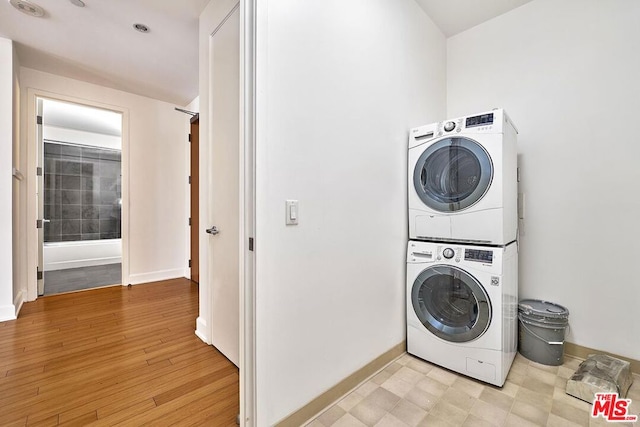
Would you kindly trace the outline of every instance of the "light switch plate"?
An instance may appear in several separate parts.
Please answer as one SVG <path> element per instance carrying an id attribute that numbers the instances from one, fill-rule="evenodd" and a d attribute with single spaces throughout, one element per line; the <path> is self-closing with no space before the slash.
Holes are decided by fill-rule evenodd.
<path id="1" fill-rule="evenodd" d="M 286 210 L 285 208 L 286 216 L 286 225 L 297 225 L 299 221 L 299 204 L 298 200 L 286 200 Z"/>

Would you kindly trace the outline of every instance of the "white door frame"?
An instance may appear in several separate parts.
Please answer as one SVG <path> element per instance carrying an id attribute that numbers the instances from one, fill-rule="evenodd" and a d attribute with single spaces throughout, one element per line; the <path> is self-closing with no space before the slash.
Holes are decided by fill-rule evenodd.
<path id="1" fill-rule="evenodd" d="M 37 213 L 37 178 L 36 174 L 37 160 L 37 98 L 66 102 L 117 112 L 122 115 L 122 158 L 121 162 L 122 184 L 122 217 L 121 228 L 122 250 L 122 286 L 128 285 L 129 269 L 129 111 L 125 108 L 102 103 L 97 101 L 83 99 L 32 88 L 27 88 L 27 105 L 26 109 L 27 137 L 27 228 L 27 301 L 33 301 L 37 299 L 37 282 L 36 271 L 38 264 L 38 236 L 36 227 Z"/>
<path id="2" fill-rule="evenodd" d="M 240 257 L 243 267 L 240 271 L 240 408 L 241 426 L 256 426 L 256 384 L 255 307 L 255 266 L 256 234 L 255 209 L 256 203 L 255 185 L 256 111 L 256 0 L 240 0 L 240 115 L 240 160 L 243 164 L 240 178 L 241 200 L 240 212 L 242 216 L 240 231 Z"/>
<path id="3" fill-rule="evenodd" d="M 256 0 L 221 0 L 210 2 L 201 15 L 200 20 L 199 52 L 200 114 L 200 216 L 201 220 L 200 241 L 200 303 L 199 316 L 196 322 L 196 335 L 208 344 L 211 344 L 212 305 L 210 283 L 202 283 L 210 277 L 208 240 L 204 229 L 212 225 L 204 223 L 209 217 L 208 199 L 209 189 L 208 175 L 210 154 L 211 129 L 208 120 L 210 97 L 210 70 L 209 45 L 212 33 L 239 3 L 240 13 L 240 106 L 239 198 L 240 202 L 239 211 L 241 218 L 239 234 L 239 306 L 240 325 L 239 330 L 240 414 L 241 426 L 256 426 L 255 373 L 255 252 L 249 249 L 249 238 L 255 239 L 255 37 L 255 20 Z"/>

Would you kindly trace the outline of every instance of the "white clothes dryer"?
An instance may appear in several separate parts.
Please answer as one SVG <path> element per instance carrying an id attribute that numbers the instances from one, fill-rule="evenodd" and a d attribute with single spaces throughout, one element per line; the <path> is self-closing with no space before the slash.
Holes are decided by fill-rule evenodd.
<path id="1" fill-rule="evenodd" d="M 516 242 L 502 248 L 428 242 L 410 241 L 408 245 L 407 264 L 407 351 L 415 356 L 457 372 L 499 386 L 503 385 L 516 353 L 517 345 L 517 329 L 518 271 Z"/>
<path id="2" fill-rule="evenodd" d="M 505 245 L 516 240 L 517 228 L 517 130 L 503 109 L 498 109 L 483 113 L 445 121 L 412 129 L 410 133 L 408 151 L 408 191 L 409 239 L 442 241 L 447 242 L 465 242 L 473 244 Z"/>

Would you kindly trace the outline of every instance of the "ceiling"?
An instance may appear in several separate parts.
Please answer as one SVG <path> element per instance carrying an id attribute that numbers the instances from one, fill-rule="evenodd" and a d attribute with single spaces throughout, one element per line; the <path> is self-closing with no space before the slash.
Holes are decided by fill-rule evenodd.
<path id="1" fill-rule="evenodd" d="M 533 0 L 415 0 L 438 26 L 447 38 L 473 27 L 525 4 Z"/>
<path id="2" fill-rule="evenodd" d="M 7 0 L 0 0 L 0 36 L 15 40 L 20 64 L 27 67 L 185 106 L 198 95 L 198 17 L 210 0 L 84 0 L 86 7 L 77 7 L 69 0 L 32 0 L 47 11 L 43 17 L 32 17 L 15 10 Z M 416 0 L 447 37 L 451 36 L 524 4 L 530 0 Z M 143 23 L 151 29 L 147 34 L 133 30 L 134 23 Z"/>
<path id="3" fill-rule="evenodd" d="M 78 7 L 67 0 L 32 0 L 47 11 L 43 17 L 33 17 L 17 11 L 7 0 L 0 0 L 0 35 L 15 41 L 20 64 L 26 67 L 48 72 L 169 102 L 182 106 L 186 105 L 198 95 L 198 18 L 209 0 L 85 0 L 86 7 Z M 141 33 L 133 29 L 133 23 L 143 23 L 151 29 L 148 33 Z"/>

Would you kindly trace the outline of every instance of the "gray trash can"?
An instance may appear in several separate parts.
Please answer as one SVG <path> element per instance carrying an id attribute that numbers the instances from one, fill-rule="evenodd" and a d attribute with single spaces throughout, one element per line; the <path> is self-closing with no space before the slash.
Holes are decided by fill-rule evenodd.
<path id="1" fill-rule="evenodd" d="M 518 306 L 519 330 L 518 350 L 523 356 L 532 361 L 546 365 L 561 365 L 563 361 L 565 332 L 568 325 L 569 310 L 561 305 L 541 300 L 528 299 L 520 301 Z"/>

